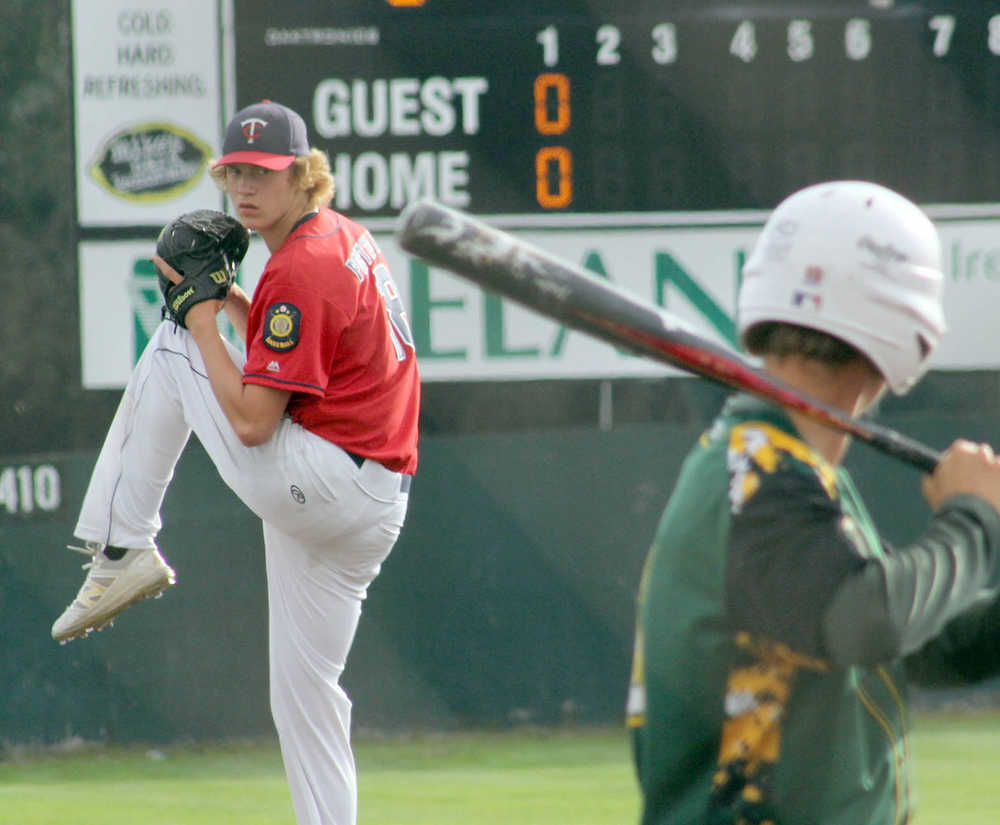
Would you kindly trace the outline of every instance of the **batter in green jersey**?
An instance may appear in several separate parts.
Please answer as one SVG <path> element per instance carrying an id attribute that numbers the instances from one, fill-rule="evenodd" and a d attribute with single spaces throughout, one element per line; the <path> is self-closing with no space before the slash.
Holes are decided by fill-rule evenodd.
<path id="1" fill-rule="evenodd" d="M 990 446 L 956 440 L 922 488 L 934 515 L 926 532 L 911 545 L 893 549 L 880 537 L 841 462 L 849 442 L 844 434 L 747 396 L 734 396 L 688 456 L 655 537 L 642 577 L 628 713 L 643 800 L 642 825 L 897 825 L 912 817 L 906 682 L 913 679 L 971 680 L 1000 672 L 1000 466 Z M 944 330 L 939 238 L 924 212 L 898 194 L 869 182 L 839 181 L 812 186 L 788 198 L 772 213 L 745 268 L 738 309 L 742 342 L 773 376 L 854 416 L 865 412 L 889 389 L 902 394 L 921 377 Z"/>

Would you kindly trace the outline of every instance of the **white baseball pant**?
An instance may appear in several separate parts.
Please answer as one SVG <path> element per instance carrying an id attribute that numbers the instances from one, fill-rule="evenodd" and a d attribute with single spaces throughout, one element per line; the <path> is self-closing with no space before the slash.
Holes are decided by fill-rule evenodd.
<path id="1" fill-rule="evenodd" d="M 240 443 L 214 396 L 197 346 L 189 334 L 168 321 L 159 326 L 133 372 L 96 463 L 75 530 L 76 538 L 129 548 L 153 548 L 161 523 L 159 512 L 165 492 L 191 431 L 195 432 L 225 482 L 263 522 L 268 589 L 271 710 L 279 738 L 295 812 L 300 825 L 354 825 L 357 817 L 357 785 L 350 735 L 351 702 L 339 683 L 354 636 L 366 591 L 399 536 L 409 499 L 402 476 L 369 459 L 360 468 L 345 451 L 283 417 L 271 441 L 253 448 Z M 232 360 L 242 369 L 244 357 L 230 345 Z"/>

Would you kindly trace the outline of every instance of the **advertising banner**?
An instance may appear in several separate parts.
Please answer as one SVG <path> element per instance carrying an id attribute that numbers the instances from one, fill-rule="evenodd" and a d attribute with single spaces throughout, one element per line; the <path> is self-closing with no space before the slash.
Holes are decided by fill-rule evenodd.
<path id="1" fill-rule="evenodd" d="M 486 293 L 473 284 L 408 256 L 397 246 L 390 231 L 372 233 L 386 255 L 408 313 L 424 381 L 646 377 L 679 373 L 647 359 L 636 357 Z M 649 301 L 679 315 L 724 344 L 735 344 L 735 301 L 741 267 L 760 227 L 634 229 L 606 227 L 583 230 L 513 230 L 516 235 L 582 266 Z M 151 262 L 152 242 L 96 241 L 82 244 L 80 254 L 82 294 L 84 385 L 92 389 L 123 386 L 140 351 L 160 318 L 161 297 Z M 989 314 L 1000 289 L 1000 241 L 995 220 L 939 222 L 944 246 L 946 315 L 951 328 L 931 362 L 935 369 L 995 369 L 998 359 Z M 242 287 L 251 292 L 266 262 L 268 249 L 256 237 L 239 273 Z"/>
<path id="2" fill-rule="evenodd" d="M 222 205 L 220 194 L 206 172 L 209 160 L 217 153 L 222 116 L 220 30 L 217 3 L 200 0 L 72 0 L 77 210 L 80 227 L 159 226 L 178 214 L 191 209 Z"/>

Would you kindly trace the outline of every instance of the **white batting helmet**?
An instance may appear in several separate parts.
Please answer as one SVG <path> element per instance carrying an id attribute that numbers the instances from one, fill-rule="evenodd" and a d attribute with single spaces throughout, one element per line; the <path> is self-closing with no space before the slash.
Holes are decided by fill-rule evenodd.
<path id="1" fill-rule="evenodd" d="M 940 238 L 932 222 L 920 208 L 899 194 L 880 185 L 859 181 L 835 181 L 806 187 L 785 199 L 771 214 L 745 266 L 738 302 L 738 324 L 741 337 L 755 324 L 772 320 L 820 330 L 850 344 L 873 361 L 895 393 L 903 394 L 926 372 L 928 359 L 946 330 L 942 306 L 943 281 Z"/>

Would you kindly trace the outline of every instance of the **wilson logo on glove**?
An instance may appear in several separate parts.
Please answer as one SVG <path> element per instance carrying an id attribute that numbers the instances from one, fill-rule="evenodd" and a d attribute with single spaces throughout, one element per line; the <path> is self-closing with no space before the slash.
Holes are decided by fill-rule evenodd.
<path id="1" fill-rule="evenodd" d="M 170 311 L 176 315 L 179 310 L 183 305 L 185 301 L 193 295 L 195 291 L 193 287 L 190 287 L 182 292 L 172 297 L 170 305 Z"/>

